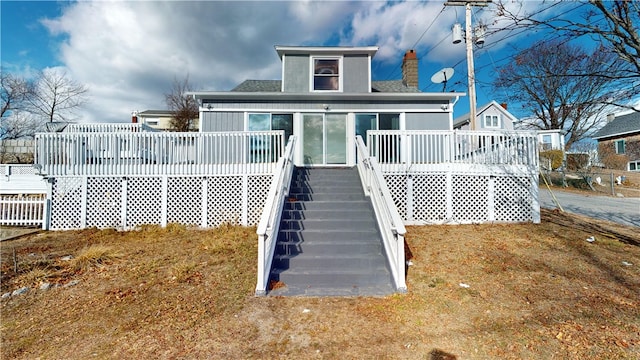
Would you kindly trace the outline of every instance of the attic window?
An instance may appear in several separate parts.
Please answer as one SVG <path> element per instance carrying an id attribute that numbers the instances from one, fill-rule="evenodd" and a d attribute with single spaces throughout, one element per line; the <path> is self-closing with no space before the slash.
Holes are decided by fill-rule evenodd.
<path id="1" fill-rule="evenodd" d="M 497 115 L 485 115 L 484 120 L 484 127 L 487 128 L 499 128 L 500 126 L 499 120 L 499 116 Z"/>
<path id="2" fill-rule="evenodd" d="M 313 91 L 340 91 L 340 67 L 341 63 L 340 58 L 313 58 Z"/>

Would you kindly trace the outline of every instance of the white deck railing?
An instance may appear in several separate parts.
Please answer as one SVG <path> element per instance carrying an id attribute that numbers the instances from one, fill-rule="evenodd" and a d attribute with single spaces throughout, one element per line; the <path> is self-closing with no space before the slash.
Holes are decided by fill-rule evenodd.
<path id="1" fill-rule="evenodd" d="M 293 159 L 296 137 L 291 136 L 285 149 L 284 154 L 279 160 L 275 168 L 273 179 L 270 188 L 257 229 L 258 241 L 258 276 L 256 288 L 256 295 L 265 295 L 268 287 L 269 275 L 272 263 L 281 218 L 285 199 L 289 192 L 289 188 L 294 166 Z"/>
<path id="2" fill-rule="evenodd" d="M 64 132 L 92 132 L 96 133 L 113 132 L 138 132 L 142 131 L 151 132 L 156 132 L 159 131 L 143 123 L 73 123 L 68 125 L 64 128 Z"/>
<path id="3" fill-rule="evenodd" d="M 35 163 L 42 173 L 51 176 L 94 176 L 179 175 L 240 174 L 272 173 L 277 162 L 284 152 L 284 131 L 278 131 L 196 133 L 142 132 L 80 132 L 40 133 L 36 135 Z"/>
<path id="4" fill-rule="evenodd" d="M 459 130 L 449 131 L 419 131 L 383 130 L 373 131 L 369 130 L 367 134 L 367 145 L 369 149 L 369 155 L 375 157 L 381 165 L 402 165 L 406 166 L 450 163 L 465 164 L 500 165 L 516 165 L 538 168 L 538 145 L 536 133 L 525 131 L 463 131 Z"/>
<path id="5" fill-rule="evenodd" d="M 357 164 L 364 190 L 366 195 L 370 197 L 381 233 L 385 250 L 391 269 L 392 275 L 397 292 L 407 292 L 406 284 L 404 238 L 406 231 L 401 217 L 398 212 L 390 192 L 384 179 L 376 158 L 367 156 L 369 152 L 361 137 L 356 137 Z"/>

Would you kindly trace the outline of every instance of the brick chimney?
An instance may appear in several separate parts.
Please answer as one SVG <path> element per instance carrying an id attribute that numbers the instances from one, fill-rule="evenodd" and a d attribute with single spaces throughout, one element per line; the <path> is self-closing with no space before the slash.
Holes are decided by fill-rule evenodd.
<path id="1" fill-rule="evenodd" d="M 402 69 L 402 80 L 405 85 L 409 87 L 418 88 L 418 59 L 415 50 L 411 49 L 406 52 L 403 58 Z"/>
<path id="2" fill-rule="evenodd" d="M 503 109 L 508 110 L 508 104 L 506 103 L 501 103 L 500 105 Z"/>
<path id="3" fill-rule="evenodd" d="M 133 111 L 132 114 L 132 123 L 137 123 L 138 121 L 138 111 Z"/>

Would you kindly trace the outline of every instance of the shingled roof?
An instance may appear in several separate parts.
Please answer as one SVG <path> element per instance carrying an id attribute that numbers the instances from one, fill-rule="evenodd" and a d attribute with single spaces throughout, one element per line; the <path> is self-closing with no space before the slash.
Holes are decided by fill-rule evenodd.
<path id="1" fill-rule="evenodd" d="M 593 139 L 601 139 L 622 136 L 640 132 L 640 112 L 636 111 L 624 115 L 616 116 L 615 119 L 608 123 L 602 128 L 594 134 Z"/>
<path id="2" fill-rule="evenodd" d="M 234 92 L 281 92 L 281 80 L 246 80 L 231 90 Z M 392 80 L 388 81 L 372 81 L 372 92 L 391 93 L 420 93 L 418 89 L 406 86 L 401 80 Z"/>
<path id="3" fill-rule="evenodd" d="M 237 92 L 281 92 L 281 80 L 246 80 L 240 84 L 230 91 Z"/>

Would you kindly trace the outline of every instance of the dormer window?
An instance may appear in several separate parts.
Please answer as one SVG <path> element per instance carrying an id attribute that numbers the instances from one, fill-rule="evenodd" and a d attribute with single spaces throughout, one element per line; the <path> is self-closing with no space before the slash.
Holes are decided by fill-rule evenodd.
<path id="1" fill-rule="evenodd" d="M 324 58 L 312 58 L 313 68 L 313 91 L 341 91 L 341 58 L 337 57 L 329 58 L 322 57 Z"/>
<path id="2" fill-rule="evenodd" d="M 500 127 L 499 116 L 497 115 L 485 115 L 484 118 L 484 127 L 487 128 L 498 128 Z"/>

